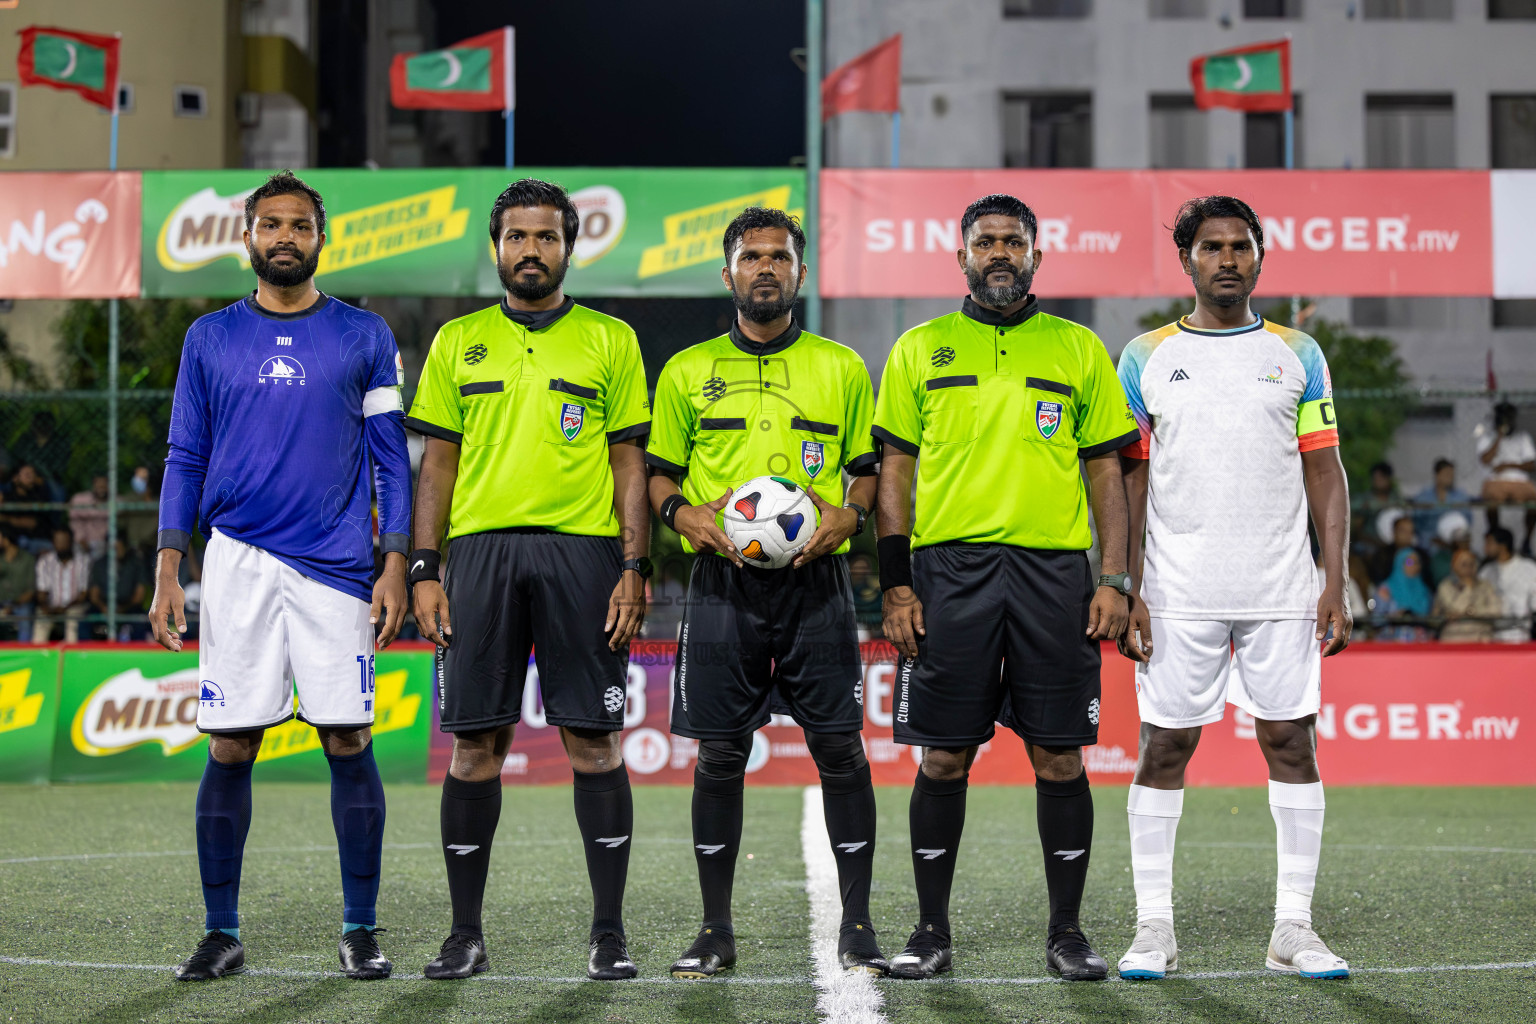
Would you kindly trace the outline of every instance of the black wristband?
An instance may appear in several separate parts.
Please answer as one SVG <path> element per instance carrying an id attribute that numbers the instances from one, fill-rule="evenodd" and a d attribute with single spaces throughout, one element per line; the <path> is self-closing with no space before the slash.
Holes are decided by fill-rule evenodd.
<path id="1" fill-rule="evenodd" d="M 417 549 L 408 555 L 407 583 L 413 585 L 419 582 L 430 581 L 438 581 L 441 556 L 440 551 L 429 549 Z"/>
<path id="2" fill-rule="evenodd" d="M 888 591 L 897 587 L 912 587 L 910 540 L 908 536 L 898 534 L 880 538 L 877 543 L 877 551 L 879 563 L 880 584 L 882 591 Z"/>
<path id="3" fill-rule="evenodd" d="M 659 517 L 666 526 L 676 532 L 675 517 L 679 508 L 690 505 L 681 494 L 677 493 L 667 497 L 662 504 Z"/>

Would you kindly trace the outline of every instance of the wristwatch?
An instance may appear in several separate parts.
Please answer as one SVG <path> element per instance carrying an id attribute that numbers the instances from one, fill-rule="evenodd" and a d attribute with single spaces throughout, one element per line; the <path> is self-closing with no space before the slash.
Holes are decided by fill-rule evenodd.
<path id="1" fill-rule="evenodd" d="M 842 507 L 855 511 L 857 518 L 857 524 L 854 533 L 855 536 L 860 535 L 864 532 L 869 512 L 864 508 L 853 502 L 848 502 Z"/>
<path id="2" fill-rule="evenodd" d="M 1129 573 L 1099 575 L 1097 583 L 1099 587 L 1109 587 L 1127 596 L 1131 595 L 1132 587 L 1132 580 Z"/>
<path id="3" fill-rule="evenodd" d="M 643 579 L 650 579 L 654 572 L 654 567 L 652 562 L 648 557 L 643 556 L 626 560 L 622 563 L 621 572 L 635 570 Z"/>

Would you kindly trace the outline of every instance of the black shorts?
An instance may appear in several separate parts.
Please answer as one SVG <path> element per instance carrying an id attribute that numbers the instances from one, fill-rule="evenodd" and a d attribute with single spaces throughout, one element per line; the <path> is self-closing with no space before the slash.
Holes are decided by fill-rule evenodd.
<path id="1" fill-rule="evenodd" d="M 745 736 L 767 724 L 773 711 L 789 714 L 807 731 L 842 734 L 862 730 L 862 674 L 849 572 L 843 556 L 823 556 L 798 569 L 766 570 L 736 566 L 721 556 L 706 553 L 695 558 L 681 628 L 673 690 L 671 732 L 696 739 L 724 739 Z"/>
<path id="2" fill-rule="evenodd" d="M 610 651 L 604 628 L 612 592 L 621 575 L 622 551 L 618 538 L 559 534 L 541 531 L 493 531 L 456 537 L 450 547 L 444 583 L 450 606 L 451 646 L 437 649 L 441 729 L 446 732 L 479 732 L 519 721 L 531 649 L 534 655 L 548 724 L 608 732 L 622 729 L 627 681 L 628 650 Z"/>
<path id="3" fill-rule="evenodd" d="M 1086 637 L 1090 604 L 1095 588 L 1084 552 L 1024 548 L 1012 545 L 955 543 L 919 548 L 913 555 L 914 589 L 923 606 L 926 635 L 918 637 L 918 659 L 901 661 L 895 682 L 893 734 L 898 743 L 951 748 L 974 746 L 991 739 L 997 721 L 1034 745 L 1069 747 L 1097 743 L 1101 659 L 1099 643 Z"/>

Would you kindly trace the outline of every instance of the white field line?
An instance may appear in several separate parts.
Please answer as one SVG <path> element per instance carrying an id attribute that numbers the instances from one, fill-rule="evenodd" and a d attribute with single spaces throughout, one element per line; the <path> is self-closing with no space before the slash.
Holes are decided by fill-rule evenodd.
<path id="1" fill-rule="evenodd" d="M 809 936 L 814 967 L 818 1014 L 826 1024 L 888 1024 L 888 1020 L 880 1011 L 883 999 L 871 976 L 863 972 L 844 972 L 838 959 L 837 946 L 841 915 L 841 900 L 836 863 L 825 824 L 822 793 L 819 786 L 807 786 L 804 791 L 801 836 L 806 872 L 806 889 L 810 912 Z"/>
<path id="2" fill-rule="evenodd" d="M 1536 961 L 1351 968 L 1351 975 L 1390 975 L 1481 972 L 1536 969 Z M 0 965 L 90 970 L 171 973 L 172 965 L 159 965 L 57 960 L 40 958 L 0 956 Z M 1064 984 L 1059 977 L 1001 978 L 959 978 L 948 976 L 925 983 L 939 985 L 1021 985 Z M 1288 975 L 1268 970 L 1217 972 L 1175 972 L 1171 977 L 1197 981 L 1263 978 L 1278 979 Z M 716 977 L 710 983 L 742 986 L 765 985 L 802 985 L 812 983 L 807 977 L 752 977 L 736 975 Z M 567 984 L 589 983 L 586 977 L 560 977 L 481 974 L 475 981 L 486 982 Z M 341 972 L 253 967 L 243 973 L 255 976 L 304 979 L 342 977 Z M 693 986 L 696 982 L 675 980 L 666 976 L 642 977 L 622 983 L 626 985 L 649 984 Z M 1156 986 L 1154 981 L 1125 981 L 1112 976 L 1108 983 L 1128 985 L 1133 988 Z M 398 972 L 391 977 L 400 980 L 423 980 L 422 974 Z M 924 983 L 883 980 L 880 985 L 906 986 Z"/>

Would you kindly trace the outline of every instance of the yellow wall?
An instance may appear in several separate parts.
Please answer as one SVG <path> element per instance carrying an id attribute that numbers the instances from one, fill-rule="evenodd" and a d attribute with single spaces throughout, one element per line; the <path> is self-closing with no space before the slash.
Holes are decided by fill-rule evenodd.
<path id="1" fill-rule="evenodd" d="M 203 168 L 239 165 L 239 131 L 235 110 L 238 83 L 242 80 L 242 50 L 238 0 L 22 0 L 16 8 L 0 10 L 0 82 L 17 82 L 18 30 L 35 25 L 106 34 L 121 33 L 120 80 L 135 86 L 135 111 L 120 116 L 119 166 L 123 169 Z M 0 170 L 68 170 L 103 169 L 107 166 L 110 117 L 73 93 L 36 86 L 18 89 L 15 157 L 0 157 Z M 173 88 L 179 85 L 202 86 L 207 92 L 207 115 L 201 118 L 178 117 L 173 114 Z"/>

